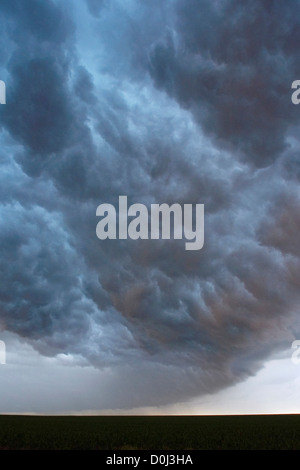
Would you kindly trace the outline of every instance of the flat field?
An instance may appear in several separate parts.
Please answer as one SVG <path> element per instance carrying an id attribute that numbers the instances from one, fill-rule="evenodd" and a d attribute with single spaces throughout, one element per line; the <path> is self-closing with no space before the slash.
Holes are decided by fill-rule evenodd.
<path id="1" fill-rule="evenodd" d="M 282 450 L 293 449 L 300 450 L 300 415 L 263 415 L 231 416 L 86 416 L 30 416 L 0 415 L 0 450 L 18 449 L 45 450 L 173 450 L 247 450 L 264 449 Z"/>

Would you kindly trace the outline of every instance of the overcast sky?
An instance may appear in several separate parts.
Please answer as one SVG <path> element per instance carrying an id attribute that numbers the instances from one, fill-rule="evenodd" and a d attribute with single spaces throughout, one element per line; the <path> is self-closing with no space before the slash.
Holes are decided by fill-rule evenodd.
<path id="1" fill-rule="evenodd" d="M 0 365 L 0 412 L 75 413 L 120 412 L 171 413 L 300 412 L 299 383 L 300 366 L 291 362 L 291 343 L 300 337 L 300 189 L 300 108 L 291 103 L 291 82 L 300 78 L 299 59 L 300 33 L 300 3 L 271 0 L 75 0 L 0 0 L 0 78 L 7 83 L 7 105 L 0 105 L 0 340 L 6 341 L 7 365 Z M 201 251 L 185 251 L 184 240 L 99 240 L 96 235 L 96 207 L 104 202 L 117 206 L 119 195 L 127 195 L 129 203 L 205 204 L 205 242 Z"/>

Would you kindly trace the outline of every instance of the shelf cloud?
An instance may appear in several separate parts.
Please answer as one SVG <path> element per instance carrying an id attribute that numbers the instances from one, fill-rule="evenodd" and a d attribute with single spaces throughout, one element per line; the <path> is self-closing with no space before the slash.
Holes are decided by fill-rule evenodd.
<path id="1" fill-rule="evenodd" d="M 299 135 L 300 111 L 291 101 L 291 83 L 297 79 L 300 5 L 268 0 L 211 2 L 207 0 L 127 1 L 71 1 L 1 0 L 0 23 L 3 38 L 0 57 L 0 78 L 6 82 L 6 105 L 1 105 L 0 240 L 1 251 L 0 328 L 18 335 L 44 356 L 73 355 L 79 362 L 100 369 L 110 368 L 114 377 L 111 403 L 108 397 L 106 406 L 158 406 L 216 391 L 255 375 L 267 358 L 288 347 L 300 334 L 299 312 L 300 258 Z M 205 241 L 202 250 L 185 251 L 184 240 L 99 240 L 96 235 L 96 208 L 102 203 L 117 205 L 120 194 L 128 196 L 128 204 L 205 204 Z"/>

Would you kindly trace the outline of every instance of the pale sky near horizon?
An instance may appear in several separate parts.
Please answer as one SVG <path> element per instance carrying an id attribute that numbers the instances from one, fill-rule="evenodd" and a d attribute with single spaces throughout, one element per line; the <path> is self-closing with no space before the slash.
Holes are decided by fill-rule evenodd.
<path id="1" fill-rule="evenodd" d="M 291 83 L 299 77 L 300 3 L 268 0 L 188 0 L 75 0 L 0 0 L 0 80 L 6 81 L 6 104 L 0 106 L 0 340 L 6 343 L 7 365 L 0 365 L 0 413 L 162 413 L 183 414 L 300 413 L 300 365 L 291 362 L 293 340 L 300 340 L 300 138 L 300 107 L 291 102 Z M 184 240 L 111 239 L 101 240 L 96 236 L 96 208 L 105 202 L 117 208 L 120 194 L 127 196 L 129 204 L 204 204 L 204 248 L 187 252 Z"/>
<path id="2" fill-rule="evenodd" d="M 300 364 L 294 364 L 291 359 L 292 349 L 283 352 L 272 360 L 267 362 L 257 374 L 240 383 L 213 394 L 208 394 L 186 401 L 158 407 L 133 407 L 119 408 L 118 403 L 118 397 L 113 398 L 113 382 L 112 371 L 102 370 L 86 365 L 79 366 L 72 358 L 65 356 L 53 358 L 45 358 L 35 351 L 27 344 L 20 342 L 16 336 L 8 333 L 4 335 L 6 342 L 6 364 L 0 366 L 0 375 L 1 383 L 0 392 L 1 414 L 16 414 L 109 415 L 174 415 L 203 415 L 300 413 L 300 401 L 299 397 L 300 381 Z M 110 392 L 110 398 L 106 395 Z"/>

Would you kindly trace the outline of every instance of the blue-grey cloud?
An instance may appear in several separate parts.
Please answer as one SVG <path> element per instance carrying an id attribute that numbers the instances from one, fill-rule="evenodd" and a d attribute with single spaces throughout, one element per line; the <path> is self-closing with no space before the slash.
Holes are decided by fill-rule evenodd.
<path id="1" fill-rule="evenodd" d="M 157 405 L 216 390 L 255 374 L 265 359 L 285 346 L 300 331 L 296 308 L 299 302 L 299 251 L 297 247 L 299 196 L 297 171 L 299 144 L 295 129 L 299 114 L 290 99 L 290 84 L 297 74 L 298 3 L 284 5 L 273 2 L 187 2 L 113 2 L 81 1 L 70 11 L 62 1 L 32 1 L 1 2 L 0 23 L 9 48 L 0 63 L 8 83 L 8 104 L 1 107 L 1 253 L 0 326 L 19 335 L 44 355 L 73 354 L 96 367 L 112 367 L 117 388 L 123 383 L 122 392 L 105 406 Z M 201 251 L 186 252 L 181 241 L 98 240 L 96 236 L 96 207 L 103 202 L 117 204 L 120 194 L 126 194 L 130 203 L 205 203 L 205 245 Z"/>

